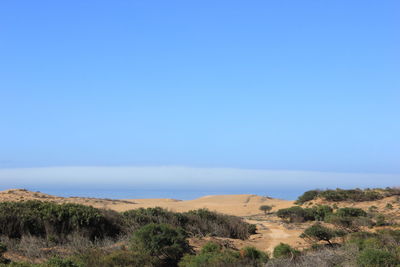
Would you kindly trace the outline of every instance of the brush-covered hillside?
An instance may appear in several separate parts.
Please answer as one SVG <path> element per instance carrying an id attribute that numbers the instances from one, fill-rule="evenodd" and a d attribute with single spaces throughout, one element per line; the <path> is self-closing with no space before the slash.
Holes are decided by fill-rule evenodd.
<path id="1" fill-rule="evenodd" d="M 400 262 L 400 190 L 396 188 L 381 189 L 327 190 L 310 190 L 301 195 L 295 202 L 254 195 L 236 195 L 208 196 L 193 200 L 184 201 L 169 199 L 138 199 L 120 200 L 74 197 L 65 198 L 19 189 L 0 191 L 0 266 L 40 267 L 143 266 L 330 266 L 398 266 Z"/>

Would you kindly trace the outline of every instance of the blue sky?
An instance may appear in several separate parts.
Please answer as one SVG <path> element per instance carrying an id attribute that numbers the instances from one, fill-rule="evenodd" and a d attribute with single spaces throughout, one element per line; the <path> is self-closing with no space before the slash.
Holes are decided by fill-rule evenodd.
<path id="1" fill-rule="evenodd" d="M 312 171 L 332 173 L 400 174 L 400 52 L 399 18 L 400 5 L 398 1 L 363 1 L 1 1 L 0 6 L 0 164 L 1 169 L 65 166 L 182 166 L 197 168 L 225 168 L 263 170 Z"/>

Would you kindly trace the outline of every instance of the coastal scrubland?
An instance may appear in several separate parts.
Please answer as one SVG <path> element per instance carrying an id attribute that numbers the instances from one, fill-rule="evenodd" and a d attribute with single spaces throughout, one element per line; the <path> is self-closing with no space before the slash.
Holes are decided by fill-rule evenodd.
<path id="1" fill-rule="evenodd" d="M 168 199 L 148 200 L 135 199 L 123 200 L 84 198 L 64 198 L 18 189 L 0 192 L 0 266 L 35 267 L 136 266 L 341 266 L 400 266 L 400 189 L 395 188 L 379 189 L 357 189 L 311 190 L 304 193 L 294 202 L 253 195 L 208 196 L 196 200 L 182 201 Z"/>

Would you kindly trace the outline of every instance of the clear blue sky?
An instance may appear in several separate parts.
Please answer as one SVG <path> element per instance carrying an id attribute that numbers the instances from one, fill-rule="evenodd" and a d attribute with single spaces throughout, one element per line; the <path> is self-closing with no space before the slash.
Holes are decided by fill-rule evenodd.
<path id="1" fill-rule="evenodd" d="M 280 170 L 304 170 L 333 172 L 400 173 L 400 1 L 98 1 L 8 1 L 0 2 L 0 168 L 63 166 L 135 166 L 162 165 Z"/>

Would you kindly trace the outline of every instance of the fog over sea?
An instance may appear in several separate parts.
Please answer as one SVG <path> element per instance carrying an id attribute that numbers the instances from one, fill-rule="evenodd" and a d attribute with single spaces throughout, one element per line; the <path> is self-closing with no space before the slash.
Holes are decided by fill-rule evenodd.
<path id="1" fill-rule="evenodd" d="M 216 168 L 202 168 L 178 166 L 138 166 L 134 167 L 124 166 L 101 167 L 97 166 L 81 166 L 77 167 L 51 167 L 29 168 L 0 168 L 0 190 L 15 188 L 24 188 L 29 190 L 62 196 L 78 196 L 122 199 L 145 198 L 169 198 L 185 200 L 192 199 L 207 195 L 234 194 L 254 194 L 292 200 L 307 190 L 313 189 L 342 188 L 366 188 L 400 186 L 400 174 L 376 173 L 344 173 L 309 171 L 264 170 L 260 169 Z"/>

